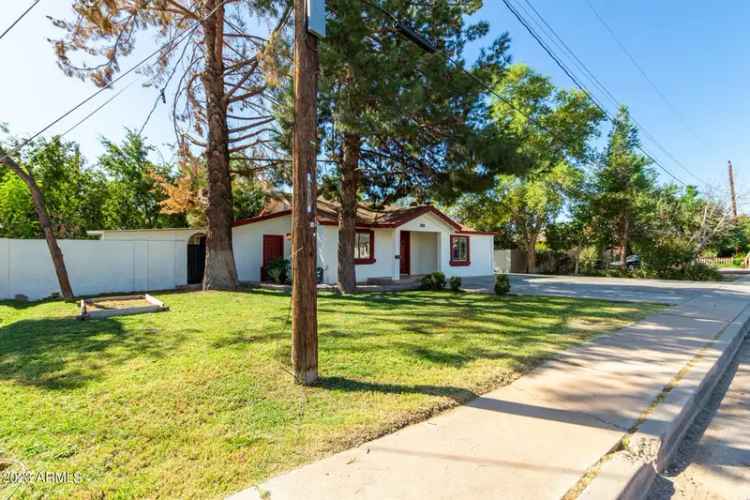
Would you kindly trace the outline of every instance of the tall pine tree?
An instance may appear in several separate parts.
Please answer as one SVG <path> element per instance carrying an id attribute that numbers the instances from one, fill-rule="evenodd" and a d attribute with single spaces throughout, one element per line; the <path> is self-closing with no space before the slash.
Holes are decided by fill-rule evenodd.
<path id="1" fill-rule="evenodd" d="M 478 81 L 465 74 L 464 68 L 478 78 L 489 81 L 501 74 L 507 62 L 508 37 L 504 34 L 483 51 L 468 69 L 462 55 L 467 42 L 478 42 L 488 34 L 490 28 L 485 22 L 467 26 L 464 19 L 478 10 L 482 2 L 438 0 L 427 5 L 401 0 L 390 0 L 378 3 L 388 14 L 371 1 L 329 0 L 328 35 L 320 50 L 321 70 L 320 82 L 322 153 L 335 162 L 323 180 L 340 202 L 338 265 L 338 285 L 341 292 L 348 293 L 355 289 L 354 243 L 356 228 L 356 205 L 361 198 L 379 206 L 408 196 L 420 202 L 453 200 L 464 190 L 479 189 L 488 184 L 498 170 L 509 169 L 509 140 L 494 128 L 488 128 L 487 89 Z M 438 49 L 437 53 L 428 53 L 400 33 L 399 22 L 429 39 Z"/>
<path id="2" fill-rule="evenodd" d="M 631 250 L 631 244 L 645 226 L 639 225 L 639 220 L 650 205 L 650 200 L 656 193 L 656 177 L 650 166 L 650 160 L 637 151 L 640 144 L 637 129 L 633 123 L 626 107 L 622 106 L 619 110 L 608 138 L 607 146 L 595 175 L 590 196 L 590 212 L 596 235 L 600 235 L 600 246 L 605 247 L 614 247 L 618 251 L 620 265 L 625 266 L 625 259 Z"/>
<path id="3" fill-rule="evenodd" d="M 67 75 L 90 79 L 100 86 L 108 86 L 120 69 L 120 62 L 133 51 L 138 37 L 155 34 L 164 49 L 146 68 L 150 85 L 164 89 L 174 75 L 177 83 L 172 109 L 179 142 L 204 152 L 208 170 L 207 251 L 204 284 L 205 289 L 231 289 L 237 287 L 237 275 L 233 253 L 231 232 L 233 211 L 229 158 L 247 152 L 252 157 L 275 141 L 272 115 L 264 95 L 278 80 L 279 64 L 278 41 L 289 20 L 291 6 L 280 0 L 207 0 L 200 2 L 189 0 L 124 0 L 97 2 L 73 0 L 74 20 L 54 20 L 55 25 L 66 32 L 65 37 L 54 42 L 59 65 Z M 267 19 L 275 20 L 271 27 L 250 32 L 247 25 L 262 26 Z M 83 62 L 73 60 L 80 54 Z"/>

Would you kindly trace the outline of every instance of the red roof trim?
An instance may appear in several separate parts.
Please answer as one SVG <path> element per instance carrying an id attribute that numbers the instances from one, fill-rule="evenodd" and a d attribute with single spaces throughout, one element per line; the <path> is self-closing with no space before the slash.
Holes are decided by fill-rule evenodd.
<path id="1" fill-rule="evenodd" d="M 259 215 L 254 217 L 236 220 L 233 224 L 233 227 L 241 226 L 261 221 L 280 217 L 291 214 L 291 210 L 284 210 L 268 214 Z"/>
<path id="2" fill-rule="evenodd" d="M 431 205 L 416 208 L 408 212 L 399 218 L 392 222 L 384 223 L 358 223 L 356 227 L 369 228 L 396 228 L 403 225 L 420 216 L 428 213 L 432 213 L 438 217 L 451 227 L 455 229 L 459 232 L 464 232 L 463 227 L 454 221 L 449 217 Z M 318 222 L 322 225 L 337 226 L 339 222 L 327 220 Z"/>
<path id="3" fill-rule="evenodd" d="M 427 205 L 414 210 L 395 222 L 391 223 L 391 227 L 397 227 L 417 218 L 418 217 L 427 213 L 432 213 L 441 219 L 451 227 L 459 231 L 463 229 L 462 226 L 457 223 L 438 209 L 431 205 Z"/>
<path id="4" fill-rule="evenodd" d="M 494 235 L 497 233 L 489 233 L 466 230 L 459 224 L 435 207 L 427 204 L 426 206 L 415 208 L 392 222 L 384 223 L 363 223 L 357 224 L 357 228 L 397 228 L 419 217 L 428 213 L 432 213 L 454 229 L 460 234 L 475 234 Z M 290 209 L 281 211 L 238 220 L 233 223 L 233 227 L 241 226 L 292 214 Z M 338 226 L 338 221 L 326 220 L 320 220 L 319 217 L 318 224 L 328 226 Z"/>

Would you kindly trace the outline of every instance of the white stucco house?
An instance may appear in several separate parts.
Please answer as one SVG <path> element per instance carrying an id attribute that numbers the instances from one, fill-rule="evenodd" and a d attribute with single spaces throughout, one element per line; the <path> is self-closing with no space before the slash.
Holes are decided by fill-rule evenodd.
<path id="1" fill-rule="evenodd" d="M 440 271 L 448 277 L 485 277 L 494 275 L 494 234 L 475 231 L 460 224 L 431 205 L 377 210 L 362 206 L 358 207 L 355 254 L 356 274 L 358 283 L 393 281 Z M 276 259 L 290 257 L 291 211 L 287 201 L 277 202 L 254 217 L 236 221 L 233 228 L 233 247 L 239 279 L 243 282 L 258 282 L 264 279 L 263 266 Z M 161 229 L 157 230 L 111 231 L 89 231 L 103 240 L 159 241 L 174 246 L 174 275 L 177 286 L 201 282 L 205 255 L 205 232 L 200 229 Z M 317 251 L 318 267 L 323 270 L 323 283 L 334 284 L 337 278 L 338 204 L 319 199 L 317 210 Z"/>

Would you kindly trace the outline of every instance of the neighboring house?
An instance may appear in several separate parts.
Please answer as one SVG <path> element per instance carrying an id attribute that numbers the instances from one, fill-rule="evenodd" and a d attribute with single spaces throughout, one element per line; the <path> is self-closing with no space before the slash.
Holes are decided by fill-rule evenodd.
<path id="1" fill-rule="evenodd" d="M 356 275 L 358 283 L 392 281 L 439 271 L 447 276 L 474 277 L 492 276 L 494 272 L 493 234 L 474 231 L 458 223 L 434 207 L 426 206 L 377 210 L 362 206 L 358 206 L 355 252 Z M 288 202 L 277 200 L 258 216 L 236 221 L 233 230 L 233 246 L 239 279 L 243 282 L 261 282 L 263 266 L 278 258 L 290 258 L 291 211 Z M 174 268 L 179 270 L 178 281 L 185 283 L 199 283 L 202 279 L 205 254 L 205 231 L 198 229 L 165 229 L 161 230 L 125 231 L 90 231 L 104 240 L 149 240 L 170 241 L 185 248 Z M 317 243 L 318 267 L 323 270 L 323 283 L 334 284 L 337 278 L 338 230 L 338 205 L 321 199 L 317 207 Z"/>

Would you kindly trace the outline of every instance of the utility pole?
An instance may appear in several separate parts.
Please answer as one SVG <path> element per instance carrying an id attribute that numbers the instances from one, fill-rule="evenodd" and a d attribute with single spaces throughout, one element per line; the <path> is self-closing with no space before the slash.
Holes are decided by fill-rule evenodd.
<path id="1" fill-rule="evenodd" d="M 736 221 L 737 217 L 738 217 L 736 199 L 735 183 L 734 178 L 733 166 L 731 161 L 728 161 L 728 169 L 730 188 L 731 195 L 732 209 L 733 221 Z"/>
<path id="2" fill-rule="evenodd" d="M 317 146 L 317 83 L 319 67 L 317 38 L 308 32 L 308 12 L 305 5 L 312 0 L 294 0 L 295 26 L 294 57 L 294 132 L 293 137 L 292 212 L 292 360 L 296 383 L 307 385 L 314 383 L 318 378 L 317 297 L 316 262 L 316 205 L 317 193 L 316 168 Z"/>

